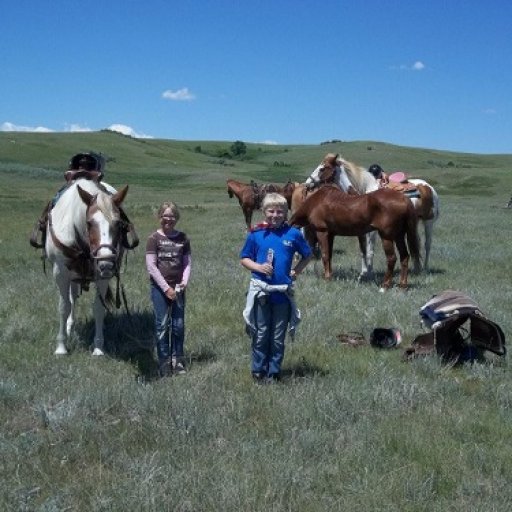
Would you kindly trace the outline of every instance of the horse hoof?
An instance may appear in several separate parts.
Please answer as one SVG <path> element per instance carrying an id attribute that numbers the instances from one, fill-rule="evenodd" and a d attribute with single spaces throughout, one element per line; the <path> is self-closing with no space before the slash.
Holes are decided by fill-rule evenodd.
<path id="1" fill-rule="evenodd" d="M 380 289 L 379 287 L 379 291 L 380 293 L 384 293 L 386 292 L 386 288 L 381 287 Z"/>
<path id="2" fill-rule="evenodd" d="M 104 354 L 104 353 L 101 349 L 97 348 L 96 347 L 92 353 L 93 356 L 103 356 Z"/>
<path id="3" fill-rule="evenodd" d="M 55 350 L 54 355 L 67 355 L 68 353 L 67 349 L 64 347 L 59 347 Z"/>

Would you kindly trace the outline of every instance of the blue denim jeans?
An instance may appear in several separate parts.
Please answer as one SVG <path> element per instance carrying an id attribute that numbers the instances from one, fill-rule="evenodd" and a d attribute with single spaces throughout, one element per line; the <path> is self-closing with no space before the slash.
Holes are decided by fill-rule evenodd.
<path id="1" fill-rule="evenodd" d="M 184 337 L 185 323 L 184 319 L 185 313 L 185 292 L 179 293 L 174 301 L 169 300 L 159 287 L 151 285 L 151 300 L 153 304 L 154 311 L 155 331 L 155 339 L 159 363 L 160 365 L 171 357 L 182 358 L 184 354 Z"/>
<path id="2" fill-rule="evenodd" d="M 279 376 L 284 355 L 285 349 L 285 340 L 290 314 L 290 303 L 287 301 L 283 303 L 271 303 L 268 296 L 256 297 L 255 304 L 255 317 L 256 331 L 252 339 L 252 360 L 251 369 L 252 373 L 257 373 L 269 376 Z"/>

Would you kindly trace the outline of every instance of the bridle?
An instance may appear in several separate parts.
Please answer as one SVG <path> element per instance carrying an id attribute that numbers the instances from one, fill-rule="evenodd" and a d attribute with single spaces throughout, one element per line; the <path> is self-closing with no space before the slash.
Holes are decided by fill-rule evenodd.
<path id="1" fill-rule="evenodd" d="M 115 213 L 119 217 L 109 223 L 109 230 L 112 231 L 111 242 L 107 243 L 96 243 L 96 234 L 95 232 L 96 224 L 92 219 L 92 214 L 97 206 L 97 196 L 95 196 L 92 202 L 87 206 L 86 215 L 86 227 L 88 238 L 88 245 L 93 274 L 95 279 L 103 279 L 112 277 L 118 275 L 120 268 L 121 257 L 123 252 L 122 243 L 120 217 L 119 211 Z M 106 276 L 104 276 L 104 270 L 101 265 L 104 263 L 110 263 L 111 265 Z"/>
<path id="2" fill-rule="evenodd" d="M 75 240 L 73 245 L 65 245 L 57 236 L 53 228 L 52 213 L 50 210 L 48 217 L 48 223 L 50 235 L 53 243 L 63 254 L 69 261 L 65 264 L 70 270 L 76 274 L 75 280 L 81 283 L 86 291 L 90 282 L 99 279 L 105 279 L 120 275 L 119 273 L 124 244 L 122 243 L 126 237 L 121 235 L 122 220 L 115 221 L 116 231 L 112 237 L 113 243 L 94 244 L 94 235 L 91 231 L 91 227 L 96 223 L 90 220 L 90 213 L 91 207 L 97 202 L 95 197 L 93 202 L 87 206 L 86 213 L 86 228 L 88 240 L 85 241 L 75 226 Z M 101 276 L 100 266 L 102 262 L 112 262 L 112 267 L 108 277 Z M 98 254 L 104 249 L 108 250 L 109 254 Z"/>
<path id="3" fill-rule="evenodd" d="M 327 184 L 334 183 L 335 179 L 335 168 L 328 164 L 323 164 L 319 172 L 318 181 L 318 183 L 321 185 Z"/>

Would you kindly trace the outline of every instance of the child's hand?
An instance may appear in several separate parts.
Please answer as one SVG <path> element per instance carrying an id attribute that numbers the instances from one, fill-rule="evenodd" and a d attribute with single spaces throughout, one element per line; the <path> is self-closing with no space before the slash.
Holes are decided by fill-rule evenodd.
<path id="1" fill-rule="evenodd" d="M 165 293 L 166 297 L 171 300 L 175 300 L 176 298 L 176 292 L 174 288 L 170 287 Z"/>
<path id="2" fill-rule="evenodd" d="M 269 277 L 273 275 L 273 266 L 269 263 L 263 263 L 265 264 L 260 264 L 260 269 L 259 271 Z"/>

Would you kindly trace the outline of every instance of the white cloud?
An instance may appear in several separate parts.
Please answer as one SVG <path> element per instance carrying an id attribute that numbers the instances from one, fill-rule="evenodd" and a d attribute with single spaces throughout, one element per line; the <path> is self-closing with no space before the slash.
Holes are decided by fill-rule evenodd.
<path id="1" fill-rule="evenodd" d="M 153 138 L 152 136 L 145 134 L 136 132 L 133 128 L 123 124 L 112 124 L 106 129 L 113 131 L 118 132 L 124 135 L 130 136 L 136 138 Z"/>
<path id="2" fill-rule="evenodd" d="M 496 114 L 496 110 L 493 108 L 485 108 L 484 110 L 483 108 L 483 113 L 487 115 L 491 115 Z"/>
<path id="3" fill-rule="evenodd" d="M 43 133 L 53 132 L 53 130 L 42 126 L 34 127 L 16 125 L 10 122 L 4 122 L 0 127 L 0 131 L 9 131 L 32 132 L 45 132 Z"/>
<path id="4" fill-rule="evenodd" d="M 408 65 L 404 64 L 390 66 L 390 69 L 394 70 L 398 70 L 421 71 L 426 68 L 426 66 L 423 62 L 419 61 L 415 61 L 412 65 Z"/>
<path id="5" fill-rule="evenodd" d="M 192 93 L 191 93 L 187 87 L 180 89 L 175 91 L 167 90 L 162 93 L 162 98 L 174 101 L 192 101 L 197 97 Z"/>
<path id="6" fill-rule="evenodd" d="M 278 142 L 271 140 L 264 140 L 259 142 L 260 144 L 269 145 L 277 145 L 278 143 Z"/>
<path id="7" fill-rule="evenodd" d="M 44 133 L 55 132 L 55 130 L 43 126 L 33 127 L 17 125 L 10 122 L 3 122 L 0 126 L 0 131 L 27 132 L 37 132 Z M 113 124 L 107 128 L 107 129 L 121 133 L 136 138 L 154 138 L 150 135 L 136 132 L 134 129 L 126 125 L 120 124 Z M 65 124 L 64 132 L 90 132 L 94 130 L 86 126 L 83 126 L 77 123 Z"/>

